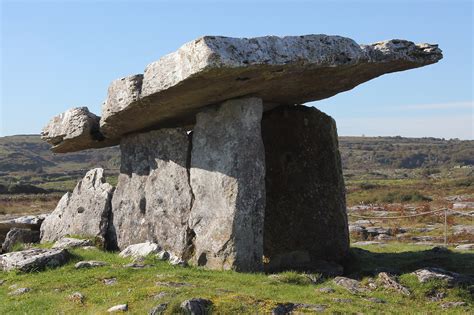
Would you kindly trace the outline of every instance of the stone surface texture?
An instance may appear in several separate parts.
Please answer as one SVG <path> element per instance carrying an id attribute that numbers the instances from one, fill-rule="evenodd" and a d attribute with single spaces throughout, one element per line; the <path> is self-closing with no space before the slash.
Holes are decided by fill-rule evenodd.
<path id="1" fill-rule="evenodd" d="M 191 315 L 203 315 L 210 314 L 209 308 L 213 305 L 212 301 L 206 299 L 200 298 L 195 298 L 187 300 L 186 300 L 182 302 L 180 306 L 181 310 L 184 314 Z"/>
<path id="2" fill-rule="evenodd" d="M 264 240 L 264 256 L 270 261 L 264 266 L 270 271 L 299 268 L 308 270 L 315 266 L 318 260 L 334 261 L 338 262 L 344 260 L 349 250 L 349 240 L 345 199 L 345 190 L 335 121 L 330 117 L 313 107 L 300 106 L 281 106 L 264 114 L 262 121 L 262 134 L 265 147 L 266 181 L 266 200 Z"/>
<path id="3" fill-rule="evenodd" d="M 176 51 L 148 65 L 143 75 L 134 75 L 114 81 L 110 86 L 108 96 L 103 106 L 103 115 L 100 122 L 100 132 L 92 140 L 82 136 L 87 134 L 87 124 L 75 123 L 76 118 L 69 124 L 65 114 L 54 119 L 45 129 L 45 138 L 56 147 L 57 152 L 66 152 L 92 147 L 115 145 L 124 134 L 154 128 L 186 126 L 193 123 L 195 114 L 204 107 L 230 99 L 251 95 L 263 99 L 265 103 L 296 104 L 323 99 L 351 89 L 360 84 L 384 74 L 434 64 L 442 58 L 442 53 L 436 44 L 415 44 L 409 41 L 396 39 L 368 45 L 359 45 L 351 39 L 338 36 L 316 35 L 282 37 L 270 36 L 251 38 L 234 38 L 215 36 L 205 36 L 185 44 Z M 63 132 L 70 129 L 76 132 Z"/>
<path id="4" fill-rule="evenodd" d="M 49 249 L 40 249 L 36 248 L 27 250 L 9 253 L 0 255 L 0 270 L 7 271 L 17 270 L 25 272 L 36 271 L 41 270 L 47 267 L 57 267 L 66 263 L 69 258 L 69 254 L 67 250 Z"/>
<path id="5" fill-rule="evenodd" d="M 93 243 L 91 240 L 85 239 L 70 238 L 64 237 L 55 242 L 52 247 L 54 249 L 66 249 L 80 247 L 89 247 L 93 245 Z"/>
<path id="6" fill-rule="evenodd" d="M 262 101 L 257 98 L 246 98 L 227 101 L 218 106 L 199 113 L 193 133 L 190 176 L 194 199 L 189 222 L 193 237 L 192 263 L 214 269 L 234 269 L 242 271 L 253 271 L 262 269 L 263 241 L 263 222 L 265 202 L 265 166 L 263 142 L 261 136 Z"/>
<path id="7" fill-rule="evenodd" d="M 135 258 L 140 257 L 145 257 L 151 254 L 155 254 L 160 252 L 161 249 L 159 245 L 155 243 L 148 242 L 144 242 L 144 243 L 135 244 L 127 246 L 124 250 L 120 252 L 119 256 L 124 258 L 127 257 L 131 257 Z"/>
<path id="8" fill-rule="evenodd" d="M 20 243 L 35 243 L 39 242 L 40 238 L 40 232 L 32 230 L 20 228 L 12 228 L 6 236 L 5 240 L 2 245 L 2 252 L 11 252 L 15 244 Z"/>
<path id="9" fill-rule="evenodd" d="M 172 254 L 180 257 L 184 255 L 188 244 L 187 224 L 193 198 L 189 182 L 189 177 L 187 167 L 189 156 L 189 140 L 185 129 L 178 128 L 176 129 L 163 129 L 124 137 L 121 142 L 121 168 L 117 186 L 112 199 L 112 224 L 109 229 L 109 237 L 112 245 L 122 249 L 129 245 L 147 241 L 154 242 Z"/>
<path id="10" fill-rule="evenodd" d="M 100 117 L 97 116 L 89 111 L 87 107 L 77 107 L 68 110 L 65 112 L 52 118 L 50 122 L 44 127 L 41 133 L 41 138 L 53 146 L 52 151 L 57 153 L 72 152 L 90 148 L 101 147 L 105 144 L 110 145 L 109 141 L 105 141 L 104 137 L 100 134 L 99 125 Z"/>
<path id="11" fill-rule="evenodd" d="M 100 168 L 96 168 L 87 172 L 84 178 L 77 184 L 72 193 L 66 193 L 59 202 L 56 208 L 45 220 L 41 226 L 41 242 L 55 241 L 67 235 L 80 235 L 90 237 L 95 237 L 104 243 L 108 225 L 108 219 L 111 209 L 111 200 L 114 188 L 109 184 L 105 182 L 104 170 Z"/>

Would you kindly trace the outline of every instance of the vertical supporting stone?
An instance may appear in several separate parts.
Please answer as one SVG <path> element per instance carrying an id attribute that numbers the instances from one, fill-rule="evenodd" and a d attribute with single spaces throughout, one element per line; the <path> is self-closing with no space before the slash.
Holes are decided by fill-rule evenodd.
<path id="1" fill-rule="evenodd" d="M 149 241 L 155 242 L 176 256 L 184 257 L 190 237 L 187 232 L 187 223 L 193 198 L 189 182 L 189 177 L 187 167 L 188 162 L 189 142 L 188 135 L 184 129 L 178 128 L 176 129 L 164 129 L 126 136 L 121 141 L 121 168 L 117 186 L 112 201 L 112 225 L 109 231 L 110 247 L 116 247 L 123 248 L 129 245 Z"/>
<path id="2" fill-rule="evenodd" d="M 266 200 L 264 242 L 264 255 L 269 261 L 265 268 L 269 270 L 294 269 L 309 269 L 317 260 L 340 261 L 348 254 L 349 242 L 345 201 L 345 190 L 335 121 L 329 116 L 312 107 L 300 106 L 283 106 L 265 113 L 262 122 L 262 134 L 265 147 L 266 167 Z"/>
<path id="3" fill-rule="evenodd" d="M 230 100 L 197 114 L 195 128 L 193 134 L 190 177 L 195 198 L 189 222 L 194 235 L 194 253 L 192 263 L 214 269 L 233 269 L 241 271 L 256 271 L 262 269 L 263 241 L 263 222 L 265 203 L 265 170 L 264 149 L 261 134 L 261 121 L 263 106 L 260 98 L 243 98 Z"/>
<path id="4" fill-rule="evenodd" d="M 104 170 L 100 168 L 96 168 L 87 172 L 83 179 L 79 181 L 72 193 L 68 192 L 62 197 L 55 209 L 44 221 L 41 225 L 41 242 L 52 242 L 57 240 L 66 235 L 77 235 L 96 238 L 100 242 L 104 243 L 108 227 L 108 219 L 111 209 L 111 200 L 114 189 L 111 185 L 107 183 L 104 174 Z"/>

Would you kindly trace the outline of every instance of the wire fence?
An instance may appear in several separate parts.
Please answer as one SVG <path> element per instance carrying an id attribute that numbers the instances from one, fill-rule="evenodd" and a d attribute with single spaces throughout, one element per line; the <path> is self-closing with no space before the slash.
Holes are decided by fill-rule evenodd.
<path id="1" fill-rule="evenodd" d="M 447 246 L 448 242 L 448 222 L 447 218 L 449 213 L 454 214 L 454 213 L 459 215 L 466 216 L 474 217 L 474 213 L 466 213 L 446 208 L 441 208 L 443 209 L 439 209 L 431 211 L 413 214 L 408 215 L 394 216 L 370 216 L 360 215 L 349 213 L 348 212 L 348 216 L 364 219 L 375 220 L 393 220 L 409 218 L 423 216 L 432 214 L 437 213 L 444 212 L 444 246 Z"/>

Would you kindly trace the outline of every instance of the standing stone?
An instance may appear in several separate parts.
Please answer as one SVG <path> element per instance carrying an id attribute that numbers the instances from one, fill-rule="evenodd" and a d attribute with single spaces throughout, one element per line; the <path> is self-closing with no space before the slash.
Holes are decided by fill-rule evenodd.
<path id="1" fill-rule="evenodd" d="M 190 228 L 195 236 L 192 263 L 214 269 L 235 269 L 241 271 L 254 271 L 262 269 L 263 239 L 263 219 L 265 203 L 265 168 L 264 151 L 261 133 L 262 101 L 257 98 L 246 98 L 226 101 L 217 107 L 210 108 L 197 115 L 193 136 L 191 168 L 190 172 L 191 184 L 195 198 L 190 217 Z"/>
<path id="2" fill-rule="evenodd" d="M 78 182 L 72 193 L 67 193 L 62 197 L 54 211 L 46 218 L 41 226 L 41 242 L 48 242 L 55 241 L 67 235 L 79 235 L 89 237 L 97 237 L 99 241 L 104 242 L 108 224 L 108 219 L 111 209 L 111 200 L 114 188 L 105 181 L 104 171 L 101 167 L 88 171 L 82 180 Z"/>
<path id="3" fill-rule="evenodd" d="M 117 246 L 122 249 L 130 245 L 150 241 L 158 244 L 159 246 L 177 256 L 182 256 L 186 253 L 189 236 L 186 228 L 193 197 L 189 183 L 189 177 L 187 167 L 188 162 L 189 140 L 185 129 L 177 129 L 163 129 L 128 136 L 122 139 L 120 146 L 121 150 L 121 168 L 117 186 L 112 201 L 113 212 L 112 217 L 113 224 L 110 229 L 111 248 Z"/>
<path id="4" fill-rule="evenodd" d="M 267 270 L 310 268 L 319 260 L 334 261 L 339 262 L 347 255 L 349 247 L 349 242 L 345 200 L 345 191 L 335 122 L 331 117 L 312 107 L 300 106 L 282 106 L 266 113 L 262 120 L 262 134 L 265 147 L 266 179 L 266 200 L 264 242 L 264 256 L 269 263 L 265 266 Z"/>

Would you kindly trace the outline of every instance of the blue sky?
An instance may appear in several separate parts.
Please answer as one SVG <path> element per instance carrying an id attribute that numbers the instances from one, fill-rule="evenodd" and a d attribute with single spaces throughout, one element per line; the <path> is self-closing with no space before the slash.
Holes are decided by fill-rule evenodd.
<path id="1" fill-rule="evenodd" d="M 73 106 L 87 106 L 98 115 L 109 84 L 114 79 L 136 73 L 142 73 L 147 64 L 176 49 L 186 42 L 204 35 L 220 35 L 238 37 L 250 37 L 268 35 L 328 34 L 346 36 L 365 44 L 387 39 L 399 38 L 420 42 L 438 43 L 444 54 L 444 59 L 432 66 L 383 76 L 326 100 L 310 103 L 336 118 L 340 135 L 393 136 L 397 135 L 414 137 L 429 136 L 447 138 L 473 139 L 473 6 L 471 0 L 419 1 L 198 1 L 48 1 L 1 1 L 1 89 L 0 136 L 38 133 L 51 117 Z"/>

